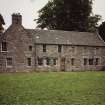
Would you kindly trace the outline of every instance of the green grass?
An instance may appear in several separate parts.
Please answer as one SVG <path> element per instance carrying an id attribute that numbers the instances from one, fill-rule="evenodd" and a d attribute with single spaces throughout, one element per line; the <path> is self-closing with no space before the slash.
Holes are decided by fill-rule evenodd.
<path id="1" fill-rule="evenodd" d="M 74 72 L 58 73 L 54 72 L 56 73 L 26 73 L 4 74 L 0 74 L 0 105 L 105 105 L 105 72 Z"/>

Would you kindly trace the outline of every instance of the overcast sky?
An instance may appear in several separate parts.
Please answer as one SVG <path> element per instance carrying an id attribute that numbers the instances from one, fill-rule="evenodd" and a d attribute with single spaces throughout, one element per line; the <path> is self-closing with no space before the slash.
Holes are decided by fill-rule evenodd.
<path id="1" fill-rule="evenodd" d="M 48 1 L 49 0 L 0 0 L 0 12 L 3 16 L 6 24 L 5 27 L 6 29 L 11 23 L 11 15 L 12 13 L 16 13 L 18 12 L 22 14 L 23 18 L 23 26 L 26 28 L 34 28 L 36 27 L 36 23 L 33 20 L 38 17 L 37 11 L 43 7 Z M 94 1 L 93 10 L 94 14 L 98 14 L 102 16 L 104 22 L 105 18 L 105 0 L 96 0 Z"/>

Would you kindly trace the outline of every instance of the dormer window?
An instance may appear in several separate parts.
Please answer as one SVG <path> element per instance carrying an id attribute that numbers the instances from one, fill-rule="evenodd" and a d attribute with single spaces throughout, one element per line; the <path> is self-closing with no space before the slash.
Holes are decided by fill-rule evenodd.
<path id="1" fill-rule="evenodd" d="M 7 42 L 2 42 L 1 46 L 1 50 L 2 52 L 6 52 L 7 50 Z"/>

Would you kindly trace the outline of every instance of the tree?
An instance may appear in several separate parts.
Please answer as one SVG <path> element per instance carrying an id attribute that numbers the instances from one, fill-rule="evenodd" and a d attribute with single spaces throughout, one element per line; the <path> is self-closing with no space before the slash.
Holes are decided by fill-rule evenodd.
<path id="1" fill-rule="evenodd" d="M 3 26 L 5 23 L 2 15 L 0 13 L 0 32 L 2 32 L 4 30 Z"/>
<path id="2" fill-rule="evenodd" d="M 38 25 L 37 27 L 39 27 L 43 29 L 43 28 L 54 29 L 60 30 L 77 31 L 94 31 L 95 27 L 96 27 L 97 23 L 100 19 L 100 16 L 99 15 L 91 16 L 92 12 L 92 8 L 93 0 L 51 0 L 40 10 L 39 11 L 39 18 L 36 20 Z"/>
<path id="3" fill-rule="evenodd" d="M 101 22 L 103 23 L 99 26 L 98 30 L 99 32 L 99 34 L 105 42 L 105 22 Z"/>

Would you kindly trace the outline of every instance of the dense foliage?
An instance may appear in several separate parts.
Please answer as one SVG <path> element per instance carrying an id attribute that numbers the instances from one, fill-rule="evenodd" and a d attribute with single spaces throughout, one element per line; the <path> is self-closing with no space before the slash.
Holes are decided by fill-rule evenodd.
<path id="1" fill-rule="evenodd" d="M 38 24 L 38 27 L 43 28 L 41 29 L 45 28 L 52 29 L 63 30 L 67 30 L 72 31 L 70 30 L 77 31 L 94 31 L 96 26 L 97 26 L 97 22 L 99 21 L 101 17 L 98 15 L 92 15 L 92 8 L 93 0 L 51 0 L 40 10 L 39 11 L 39 18 L 37 19 L 36 20 Z"/>
<path id="2" fill-rule="evenodd" d="M 2 15 L 0 13 L 0 32 L 4 29 L 3 26 L 5 23 Z"/>
<path id="3" fill-rule="evenodd" d="M 104 22 L 99 26 L 98 31 L 99 29 L 99 33 L 103 40 L 105 41 L 105 22 Z"/>

